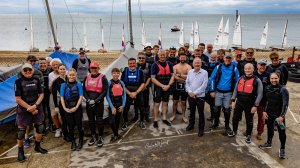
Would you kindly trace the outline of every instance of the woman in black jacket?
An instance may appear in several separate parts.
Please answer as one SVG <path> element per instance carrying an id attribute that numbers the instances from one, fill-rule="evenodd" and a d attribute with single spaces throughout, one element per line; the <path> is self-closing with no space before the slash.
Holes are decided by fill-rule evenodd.
<path id="1" fill-rule="evenodd" d="M 270 76 L 271 85 L 269 85 L 265 88 L 264 95 L 264 100 L 266 104 L 265 111 L 264 109 L 263 115 L 264 119 L 266 119 L 268 131 L 268 139 L 266 143 L 262 145 L 258 146 L 261 148 L 271 148 L 272 144 L 272 139 L 274 135 L 274 126 L 276 126 L 278 130 L 280 142 L 281 142 L 281 146 L 279 150 L 279 156 L 281 159 L 285 159 L 285 144 L 286 140 L 285 121 L 285 117 L 288 107 L 289 97 L 289 93 L 287 89 L 281 85 L 279 84 L 280 78 L 280 74 L 276 73 L 271 73 Z"/>

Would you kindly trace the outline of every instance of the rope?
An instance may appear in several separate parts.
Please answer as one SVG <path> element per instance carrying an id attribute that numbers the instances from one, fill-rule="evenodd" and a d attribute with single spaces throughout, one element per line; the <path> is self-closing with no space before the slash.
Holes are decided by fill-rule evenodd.
<path id="1" fill-rule="evenodd" d="M 110 29 L 109 38 L 109 42 L 108 49 L 110 49 L 111 35 L 112 23 L 113 17 L 112 19 L 113 15 L 114 9 L 113 11 L 114 7 L 114 0 L 113 0 L 112 5 L 112 10 L 110 20 Z"/>
<path id="2" fill-rule="evenodd" d="M 83 43 L 79 35 L 78 30 L 75 24 L 73 24 L 74 22 L 73 18 L 71 14 L 68 6 L 66 0 L 64 0 L 68 13 L 70 16 L 72 23 L 74 26 L 76 33 L 81 44 L 82 47 L 83 45 Z"/>

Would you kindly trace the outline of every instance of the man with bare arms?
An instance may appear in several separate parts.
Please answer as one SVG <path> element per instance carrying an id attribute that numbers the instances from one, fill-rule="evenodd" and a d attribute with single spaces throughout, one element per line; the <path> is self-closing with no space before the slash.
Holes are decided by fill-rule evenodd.
<path id="1" fill-rule="evenodd" d="M 185 81 L 187 77 L 188 72 L 192 69 L 190 65 L 187 63 L 186 62 L 187 56 L 184 54 L 186 53 L 180 53 L 179 58 L 180 63 L 177 64 L 173 67 L 174 71 L 175 87 L 173 94 L 173 115 L 170 119 L 170 121 L 172 121 L 176 119 L 176 113 L 179 100 L 180 97 L 181 103 L 182 115 L 182 119 L 186 124 L 188 121 L 185 115 L 186 109 L 186 102 L 188 95 L 188 94 L 185 90 Z"/>

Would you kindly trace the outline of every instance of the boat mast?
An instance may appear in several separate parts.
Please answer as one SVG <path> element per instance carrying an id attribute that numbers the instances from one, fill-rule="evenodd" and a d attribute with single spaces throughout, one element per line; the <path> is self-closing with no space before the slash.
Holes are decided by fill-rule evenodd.
<path id="1" fill-rule="evenodd" d="M 49 5 L 48 0 L 45 0 L 46 7 L 47 9 L 48 17 L 50 24 L 52 32 L 52 33 L 54 40 L 55 46 L 58 46 L 58 44 L 55 32 L 53 23 L 51 14 Z"/>
<path id="2" fill-rule="evenodd" d="M 74 49 L 74 42 L 73 31 L 74 27 L 73 29 L 74 25 L 73 20 L 72 22 L 72 49 Z"/>
<path id="3" fill-rule="evenodd" d="M 132 48 L 134 48 L 133 37 L 132 25 L 132 21 L 131 6 L 131 0 L 128 0 L 128 8 L 129 18 L 129 22 L 130 36 L 130 44 Z"/>
<path id="4" fill-rule="evenodd" d="M 288 19 L 285 25 L 283 36 L 282 41 L 282 49 L 283 47 L 286 43 L 287 33 L 287 31 Z"/>

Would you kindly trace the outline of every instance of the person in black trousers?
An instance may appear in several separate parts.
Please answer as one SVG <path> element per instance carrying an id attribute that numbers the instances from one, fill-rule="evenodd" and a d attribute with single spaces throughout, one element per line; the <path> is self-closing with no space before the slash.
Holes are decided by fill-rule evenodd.
<path id="1" fill-rule="evenodd" d="M 277 127 L 279 135 L 281 146 L 279 150 L 279 157 L 284 160 L 286 156 L 285 151 L 286 135 L 285 124 L 285 116 L 288 108 L 289 98 L 289 93 L 287 89 L 278 83 L 280 83 L 280 74 L 276 73 L 271 73 L 270 76 L 271 85 L 269 85 L 265 88 L 264 95 L 264 99 L 263 99 L 266 103 L 267 104 L 263 113 L 263 117 L 266 121 L 267 122 L 268 134 L 267 142 L 265 144 L 258 146 L 261 148 L 271 148 L 272 146 L 272 139 L 274 135 L 274 125 Z"/>
<path id="2" fill-rule="evenodd" d="M 99 73 L 99 66 L 98 62 L 94 61 L 90 64 L 90 71 L 91 73 L 86 76 L 83 81 L 83 93 L 87 103 L 86 105 L 86 109 L 88 117 L 89 123 L 89 127 L 91 131 L 91 138 L 88 144 L 90 146 L 94 144 L 97 140 L 97 145 L 98 147 L 102 147 L 104 143 L 103 137 L 104 131 L 104 121 L 103 117 L 104 111 L 104 99 L 106 95 L 108 82 L 106 76 L 103 74 Z M 97 124 L 99 137 L 97 137 L 96 132 L 96 126 Z"/>
<path id="3" fill-rule="evenodd" d="M 205 119 L 204 114 L 205 94 L 206 86 L 207 88 L 208 78 L 208 74 L 206 70 L 202 69 L 201 68 L 201 59 L 197 57 L 193 60 L 193 65 L 194 69 L 190 70 L 188 73 L 186 81 L 186 91 L 187 91 L 189 95 L 188 99 L 190 110 L 189 123 L 186 129 L 186 131 L 190 131 L 194 128 L 195 120 L 195 114 L 196 108 L 197 108 L 199 115 L 199 123 L 198 128 L 199 126 L 198 135 L 201 138 L 204 134 Z"/>

